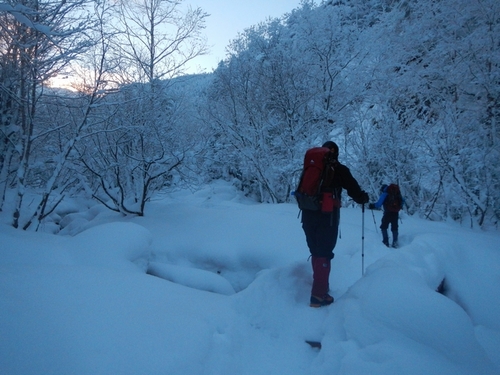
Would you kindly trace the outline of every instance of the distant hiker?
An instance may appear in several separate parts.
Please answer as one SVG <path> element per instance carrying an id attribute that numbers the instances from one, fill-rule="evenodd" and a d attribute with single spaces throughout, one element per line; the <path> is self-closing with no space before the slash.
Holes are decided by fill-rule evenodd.
<path id="1" fill-rule="evenodd" d="M 401 194 L 399 186 L 396 184 L 391 184 L 389 185 L 383 184 L 380 191 L 380 196 L 377 202 L 369 204 L 369 209 L 380 209 L 382 206 L 384 211 L 380 227 L 382 232 L 383 242 L 389 248 L 388 228 L 391 224 L 392 240 L 392 248 L 398 248 L 398 228 L 399 212 L 403 206 L 404 202 L 404 199 Z"/>
<path id="2" fill-rule="evenodd" d="M 331 260 L 334 256 L 333 251 L 337 242 L 342 189 L 346 189 L 349 196 L 358 204 L 364 204 L 369 202 L 369 195 L 362 190 L 348 168 L 338 161 L 339 149 L 336 143 L 328 141 L 321 146 L 308 150 L 304 158 L 304 169 L 297 189 L 294 193 L 302 213 L 302 227 L 305 234 L 308 247 L 311 254 L 313 274 L 313 281 L 310 300 L 310 307 L 321 307 L 333 303 L 334 299 L 329 293 L 329 276 L 331 268 Z"/>

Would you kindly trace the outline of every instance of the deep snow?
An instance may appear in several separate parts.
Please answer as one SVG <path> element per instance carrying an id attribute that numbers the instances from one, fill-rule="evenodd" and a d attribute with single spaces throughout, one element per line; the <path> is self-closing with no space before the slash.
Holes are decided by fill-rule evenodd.
<path id="1" fill-rule="evenodd" d="M 382 212 L 365 210 L 365 238 L 362 242 L 362 212 L 359 206 L 341 209 L 341 238 L 337 243 L 330 281 L 335 304 L 316 310 L 308 306 L 311 278 L 311 268 L 296 204 L 269 205 L 252 202 L 221 181 L 194 193 L 187 191 L 174 193 L 150 203 L 145 217 L 122 218 L 98 206 L 61 218 L 66 226 L 59 235 L 18 231 L 8 226 L 8 214 L 0 213 L 0 374 L 32 374 L 278 374 L 421 375 L 500 374 L 500 233 L 467 229 L 454 223 L 431 222 L 403 215 L 400 227 L 400 249 L 389 249 L 382 245 L 379 225 Z M 321 351 L 308 346 L 304 340 L 322 341 Z M 445 295 L 434 291 L 445 277 Z M 362 278 L 362 247 L 365 255 L 365 274 Z M 66 204 L 58 212 L 71 210 Z"/>

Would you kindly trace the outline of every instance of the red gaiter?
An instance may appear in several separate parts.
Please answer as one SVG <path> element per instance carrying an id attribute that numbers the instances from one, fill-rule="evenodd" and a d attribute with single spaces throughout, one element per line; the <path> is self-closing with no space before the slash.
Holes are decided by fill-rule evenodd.
<path id="1" fill-rule="evenodd" d="M 331 260 L 325 257 L 319 257 L 311 256 L 312 263 L 313 275 L 313 282 L 311 294 L 312 295 L 322 298 L 329 290 L 329 276 L 331 268 Z"/>

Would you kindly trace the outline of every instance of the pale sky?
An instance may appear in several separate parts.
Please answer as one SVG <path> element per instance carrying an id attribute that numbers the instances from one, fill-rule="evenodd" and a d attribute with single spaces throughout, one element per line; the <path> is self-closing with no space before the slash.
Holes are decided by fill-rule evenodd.
<path id="1" fill-rule="evenodd" d="M 265 20 L 270 17 L 279 17 L 298 7 L 301 0 L 185 0 L 184 5 L 188 4 L 194 8 L 199 7 L 210 15 L 206 20 L 206 26 L 204 33 L 208 40 L 208 45 L 211 46 L 209 54 L 197 58 L 191 63 L 191 67 L 188 73 L 194 73 L 203 71 L 210 73 L 215 69 L 219 61 L 225 57 L 225 49 L 231 40 L 235 39 L 238 33 L 249 27 Z"/>

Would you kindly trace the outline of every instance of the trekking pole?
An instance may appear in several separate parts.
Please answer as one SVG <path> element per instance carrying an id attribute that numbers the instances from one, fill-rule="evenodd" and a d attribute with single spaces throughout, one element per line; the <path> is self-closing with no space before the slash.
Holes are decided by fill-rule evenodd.
<path id="1" fill-rule="evenodd" d="M 362 276 L 364 276 L 364 217 L 365 209 L 365 205 L 363 202 L 362 207 Z"/>
<path id="2" fill-rule="evenodd" d="M 378 235 L 378 231 L 376 221 L 373 210 L 371 210 L 374 223 L 375 228 L 376 230 L 376 232 Z"/>

